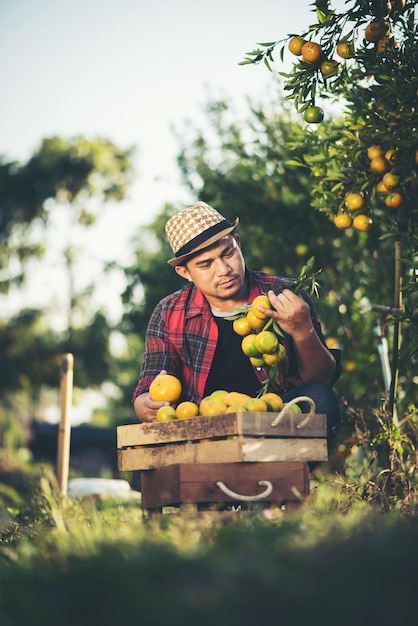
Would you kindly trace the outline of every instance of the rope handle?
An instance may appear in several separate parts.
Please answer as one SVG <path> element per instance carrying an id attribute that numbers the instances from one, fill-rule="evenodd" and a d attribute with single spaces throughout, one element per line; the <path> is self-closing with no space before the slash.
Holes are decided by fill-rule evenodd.
<path id="1" fill-rule="evenodd" d="M 256 495 L 250 496 L 239 494 L 231 490 L 221 481 L 216 482 L 216 486 L 227 495 L 237 500 L 246 501 L 255 501 L 260 500 L 270 495 L 273 489 L 273 485 L 270 481 L 260 480 L 257 484 L 261 486 L 266 486 L 265 491 L 261 493 Z"/>
<path id="2" fill-rule="evenodd" d="M 297 426 L 298 429 L 302 428 L 307 425 L 310 420 L 315 413 L 316 408 L 314 402 L 311 397 L 304 396 L 300 396 L 293 399 L 286 403 L 286 404 L 271 423 L 271 427 L 274 427 L 280 422 L 290 406 L 294 405 L 301 401 L 306 402 L 310 405 L 310 409 L 305 419 L 300 423 Z"/>

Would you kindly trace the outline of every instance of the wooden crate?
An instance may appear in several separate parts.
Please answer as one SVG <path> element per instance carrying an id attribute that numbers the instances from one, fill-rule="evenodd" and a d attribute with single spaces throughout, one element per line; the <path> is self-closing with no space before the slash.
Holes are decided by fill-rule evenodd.
<path id="1" fill-rule="evenodd" d="M 299 503 L 309 492 L 309 477 L 307 464 L 303 462 L 287 462 L 259 463 L 225 463 L 179 464 L 162 467 L 144 472 L 141 478 L 142 508 L 147 509 L 178 505 L 186 503 L 210 503 L 219 502 L 228 503 L 257 502 L 282 504 Z"/>
<path id="2" fill-rule="evenodd" d="M 238 412 L 211 416 L 204 416 L 161 423 L 157 422 L 119 426 L 117 430 L 118 466 L 121 471 L 148 470 L 178 464 L 242 463 L 290 461 L 327 461 L 326 416 L 321 414 L 313 415 L 306 424 L 306 414 L 285 413 L 277 425 L 271 426 L 277 414 L 262 412 Z"/>

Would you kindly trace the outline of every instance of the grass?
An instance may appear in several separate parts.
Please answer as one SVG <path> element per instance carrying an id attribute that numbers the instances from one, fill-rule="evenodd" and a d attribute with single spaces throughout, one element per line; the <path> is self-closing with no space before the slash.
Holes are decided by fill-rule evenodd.
<path id="1" fill-rule="evenodd" d="M 52 471 L 47 468 L 33 468 L 27 473 L 21 469 L 0 474 L 0 485 L 8 484 L 9 491 L 3 488 L 3 502 L 8 498 L 8 504 L 2 507 L 0 557 L 0 623 L 6 626 L 34 626 L 57 623 L 61 626 L 108 625 L 127 622 L 141 623 L 146 626 L 178 624 L 182 626 L 239 624 L 244 626 L 274 621 L 302 625 L 314 619 L 324 624 L 395 624 L 408 617 L 416 588 L 418 549 L 418 526 L 415 514 L 404 515 L 397 509 L 385 512 L 364 499 L 355 497 L 342 481 L 320 476 L 311 495 L 295 512 L 273 509 L 266 512 L 258 504 L 248 511 L 198 514 L 189 507 L 151 518 L 143 515 L 137 501 L 87 499 L 83 501 L 59 497 Z"/>

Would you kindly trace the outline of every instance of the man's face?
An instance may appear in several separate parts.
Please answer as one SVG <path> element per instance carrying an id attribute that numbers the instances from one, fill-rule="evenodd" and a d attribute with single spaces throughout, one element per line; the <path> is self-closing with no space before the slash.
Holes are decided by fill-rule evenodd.
<path id="1" fill-rule="evenodd" d="M 186 266 L 179 266 L 175 268 L 178 274 L 187 280 L 194 283 L 197 288 L 203 292 L 210 304 L 215 307 L 226 301 L 244 301 L 246 297 L 245 272 L 245 264 L 239 244 L 239 237 L 230 234 L 224 237 L 214 244 L 193 256 L 188 262 Z"/>

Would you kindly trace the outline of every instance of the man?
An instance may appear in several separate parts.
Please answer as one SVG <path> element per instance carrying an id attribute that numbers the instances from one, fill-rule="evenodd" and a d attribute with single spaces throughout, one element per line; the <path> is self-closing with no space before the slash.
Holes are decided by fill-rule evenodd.
<path id="1" fill-rule="evenodd" d="M 238 307 L 251 303 L 258 294 L 267 293 L 273 309 L 258 307 L 261 312 L 275 319 L 286 335 L 282 340 L 287 356 L 279 367 L 280 387 L 278 391 L 284 402 L 298 396 L 306 395 L 314 400 L 317 413 L 326 413 L 329 432 L 339 424 L 339 404 L 332 387 L 340 375 L 340 351 L 327 348 L 312 301 L 304 291 L 299 296 L 282 286 L 282 279 L 246 268 L 240 245 L 240 238 L 235 232 L 239 222 L 238 218 L 232 223 L 204 202 L 198 202 L 169 219 L 166 225 L 166 234 L 175 256 L 168 261 L 179 275 L 189 282 L 182 289 L 164 298 L 155 308 L 147 329 L 144 358 L 133 400 L 135 412 L 140 421 L 155 422 L 157 410 L 167 402 L 152 402 L 148 392 L 150 384 L 156 376 L 162 373 L 169 373 L 180 379 L 183 389 L 181 400 L 191 400 L 197 404 L 214 390 L 241 391 L 255 397 L 268 375 L 268 367 L 255 368 L 241 350 L 242 338 L 233 331 L 232 321 L 228 319 Z"/>

